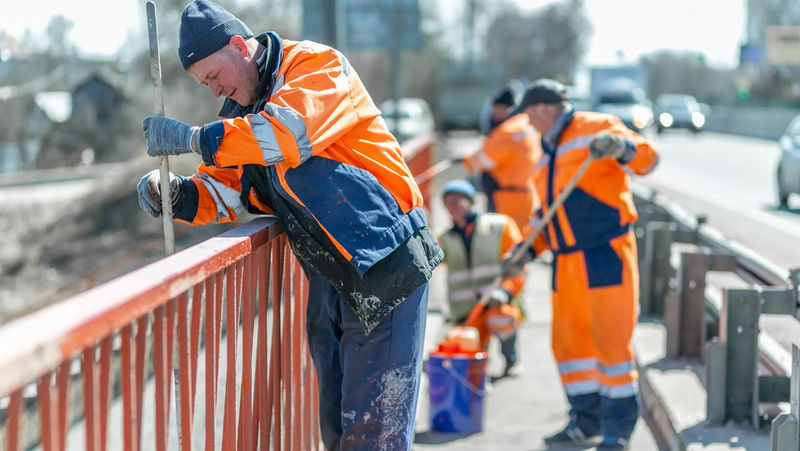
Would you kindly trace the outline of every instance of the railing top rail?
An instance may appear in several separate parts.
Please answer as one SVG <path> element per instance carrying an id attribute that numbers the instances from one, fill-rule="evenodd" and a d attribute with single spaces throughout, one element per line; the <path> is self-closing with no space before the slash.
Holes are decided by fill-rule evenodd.
<path id="1" fill-rule="evenodd" d="M 742 269 L 750 273 L 767 285 L 774 286 L 790 286 L 790 274 L 788 270 L 773 263 L 758 253 L 742 244 L 724 236 L 720 231 L 708 225 L 699 223 L 696 217 L 677 204 L 652 190 L 635 184 L 632 189 L 635 196 L 660 208 L 681 228 L 685 230 L 697 230 L 699 243 L 710 248 L 720 250 L 736 256 Z"/>
<path id="2" fill-rule="evenodd" d="M 418 135 L 402 143 L 402 151 L 404 158 L 407 162 L 419 152 L 435 141 L 435 133 L 428 133 L 426 134 Z"/>
<path id="3" fill-rule="evenodd" d="M 255 220 L 75 296 L 0 327 L 0 343 L 8 344 L 0 347 L 0 395 L 8 394 L 59 364 L 66 358 L 105 337 L 144 314 L 158 307 L 247 255 L 270 240 L 270 229 L 278 226 L 275 217 L 254 219 Z"/>

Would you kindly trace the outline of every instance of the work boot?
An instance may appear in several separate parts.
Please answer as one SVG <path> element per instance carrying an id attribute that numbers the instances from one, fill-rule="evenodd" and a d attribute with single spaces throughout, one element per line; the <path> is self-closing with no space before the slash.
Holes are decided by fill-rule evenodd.
<path id="1" fill-rule="evenodd" d="M 581 430 L 576 424 L 570 422 L 564 429 L 550 436 L 543 438 L 546 445 L 579 445 L 588 444 L 597 440 L 599 434 L 590 435 Z"/>
<path id="2" fill-rule="evenodd" d="M 596 450 L 601 451 L 606 451 L 617 450 L 622 451 L 628 449 L 628 442 L 626 439 L 622 438 L 604 437 L 602 442 L 596 447 Z"/>

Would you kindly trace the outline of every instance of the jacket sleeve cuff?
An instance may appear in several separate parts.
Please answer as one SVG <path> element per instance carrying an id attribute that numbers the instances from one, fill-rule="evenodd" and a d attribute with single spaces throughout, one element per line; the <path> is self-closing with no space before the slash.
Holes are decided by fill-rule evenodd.
<path id="1" fill-rule="evenodd" d="M 622 156 L 618 158 L 619 163 L 624 165 L 630 162 L 635 157 L 636 153 L 636 146 L 631 140 L 627 139 L 625 141 L 626 149 Z"/>
<path id="2" fill-rule="evenodd" d="M 197 211 L 199 199 L 197 187 L 191 179 L 183 176 L 177 175 L 181 182 L 183 189 L 183 198 L 181 204 L 176 207 L 173 213 L 175 219 L 179 219 L 190 223 L 194 221 Z"/>
<path id="3" fill-rule="evenodd" d="M 218 120 L 204 125 L 201 129 L 198 142 L 203 161 L 208 166 L 216 166 L 215 160 L 215 156 L 219 148 L 225 132 L 222 120 Z"/>

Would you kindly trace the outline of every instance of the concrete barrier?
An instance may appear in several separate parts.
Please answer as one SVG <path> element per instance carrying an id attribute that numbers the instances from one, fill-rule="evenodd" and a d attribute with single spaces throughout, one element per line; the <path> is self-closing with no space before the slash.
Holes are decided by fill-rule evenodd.
<path id="1" fill-rule="evenodd" d="M 745 107 L 723 106 L 712 106 L 711 112 L 708 116 L 705 129 L 709 131 L 732 134 L 765 139 L 778 139 L 783 133 L 790 121 L 800 113 L 800 109 L 794 108 L 766 107 Z"/>

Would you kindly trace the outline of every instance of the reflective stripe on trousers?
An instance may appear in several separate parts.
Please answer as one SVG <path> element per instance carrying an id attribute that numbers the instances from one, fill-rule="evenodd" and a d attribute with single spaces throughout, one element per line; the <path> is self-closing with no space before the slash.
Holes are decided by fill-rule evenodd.
<path id="1" fill-rule="evenodd" d="M 586 433 L 593 433 L 601 429 L 604 434 L 627 438 L 632 430 L 638 416 L 637 377 L 631 345 L 631 340 L 637 314 L 638 294 L 638 279 L 635 240 L 633 233 L 629 232 L 612 240 L 599 250 L 589 249 L 578 252 L 557 255 L 553 268 L 554 275 L 552 341 L 553 350 L 567 395 L 572 407 L 572 417 Z"/>

